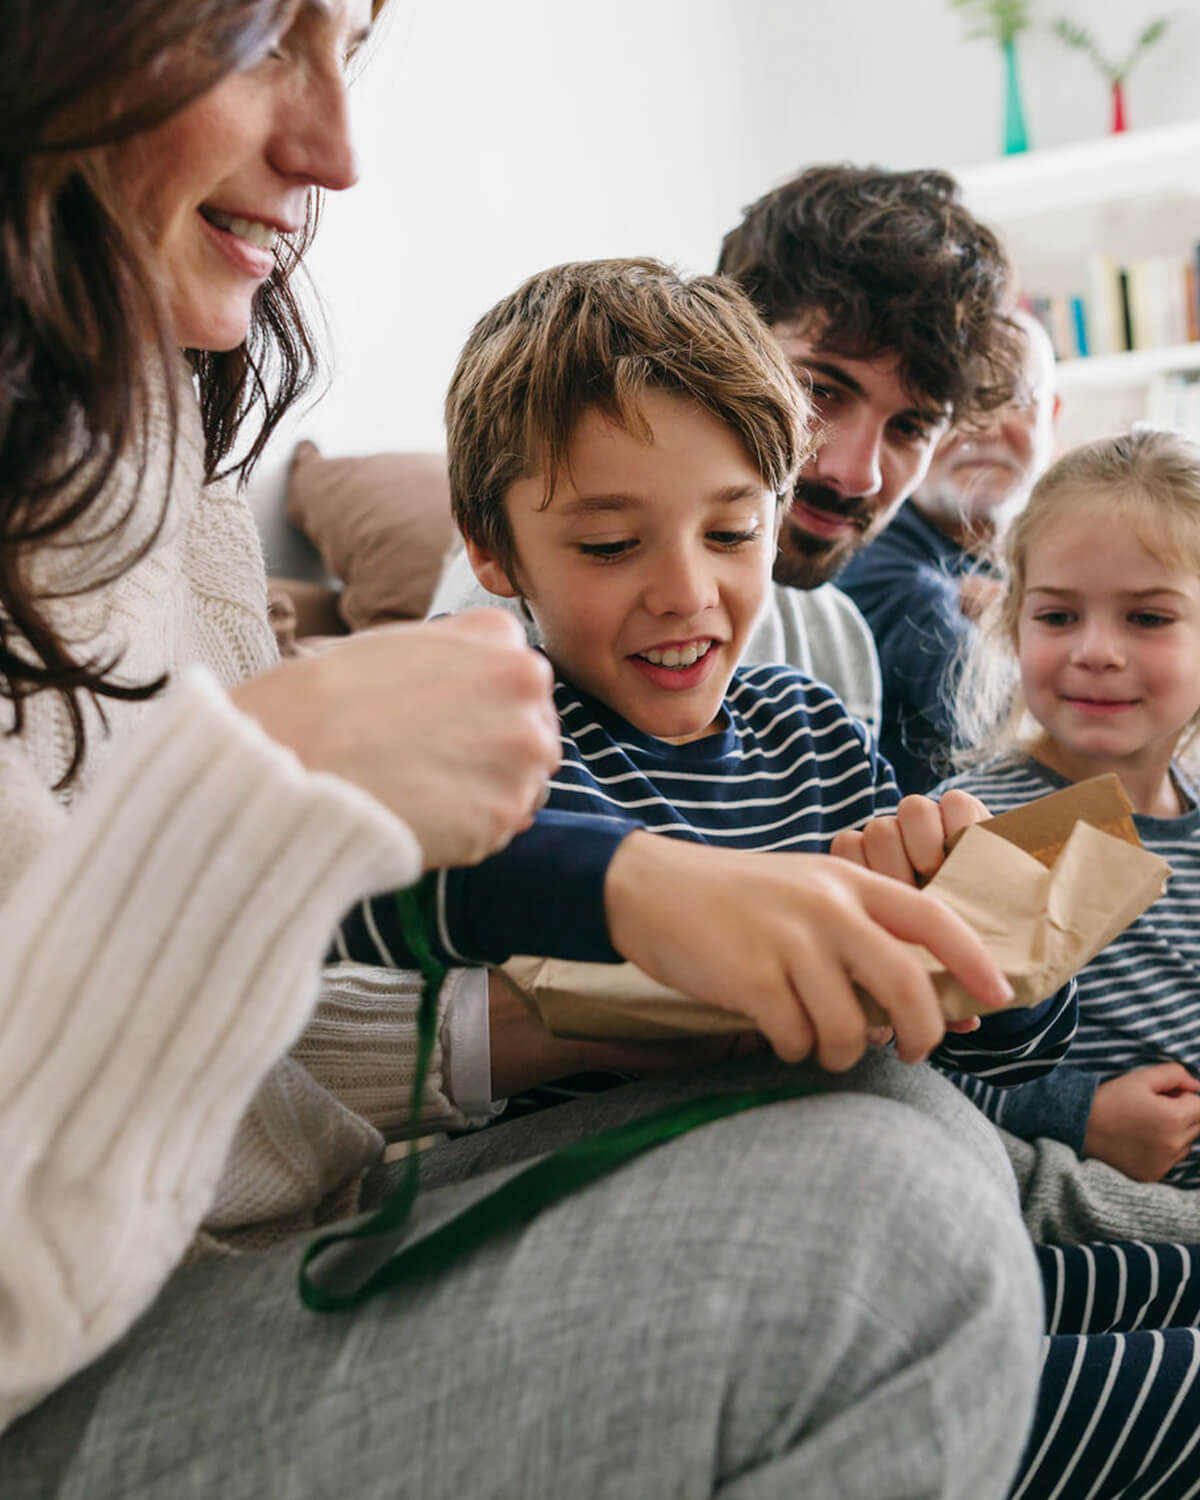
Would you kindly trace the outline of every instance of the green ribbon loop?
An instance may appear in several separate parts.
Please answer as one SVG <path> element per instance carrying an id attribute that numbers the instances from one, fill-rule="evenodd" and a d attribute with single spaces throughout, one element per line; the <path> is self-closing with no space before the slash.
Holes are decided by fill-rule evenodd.
<path id="1" fill-rule="evenodd" d="M 418 1152 L 411 1152 L 402 1182 L 379 1208 L 351 1225 L 317 1238 L 306 1250 L 300 1266 L 299 1294 L 306 1306 L 317 1311 L 351 1310 L 385 1288 L 401 1285 L 443 1270 L 486 1242 L 528 1222 L 540 1212 L 634 1158 L 700 1126 L 751 1109 L 819 1093 L 813 1084 L 794 1084 L 771 1089 L 722 1093 L 700 1097 L 574 1142 L 538 1160 L 414 1243 L 403 1246 L 419 1186 Z M 400 919 L 411 951 L 416 955 L 425 979 L 418 1019 L 418 1053 L 410 1116 L 414 1135 L 436 1030 L 438 999 L 447 970 L 434 955 L 427 937 L 433 920 L 434 885 L 428 876 L 420 885 L 397 894 Z"/>

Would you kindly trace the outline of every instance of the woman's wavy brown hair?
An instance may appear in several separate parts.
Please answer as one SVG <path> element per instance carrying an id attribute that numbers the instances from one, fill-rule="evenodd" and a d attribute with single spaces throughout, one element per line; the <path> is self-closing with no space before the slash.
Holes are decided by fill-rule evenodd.
<path id="1" fill-rule="evenodd" d="M 946 408 L 957 425 L 1008 404 L 1019 386 L 1024 356 L 1023 336 L 1010 317 L 1014 299 L 1013 275 L 1007 254 L 995 234 L 971 215 L 952 176 L 936 170 L 891 172 L 877 167 L 816 166 L 757 200 L 723 241 L 718 270 L 739 282 L 768 324 L 814 317 L 821 346 L 851 359 L 896 355 L 900 376 L 909 392 Z"/>
<path id="2" fill-rule="evenodd" d="M 0 60 L 0 695 L 13 703 L 13 732 L 20 732 L 24 700 L 41 691 L 56 690 L 67 703 L 75 749 L 62 786 L 77 775 L 87 745 L 80 698 L 144 699 L 161 690 L 163 680 L 132 686 L 112 679 L 117 660 L 80 657 L 60 636 L 28 573 L 31 553 L 55 542 L 99 505 L 120 462 L 137 457 L 134 499 L 103 531 L 116 533 L 128 523 L 144 482 L 152 408 L 166 399 L 171 459 L 175 450 L 178 350 L 172 343 L 163 295 L 134 228 L 121 223 L 113 186 L 112 149 L 165 121 L 232 71 L 250 65 L 269 48 L 298 8 L 294 0 L 5 0 L 5 34 Z M 185 351 L 196 379 L 204 428 L 206 475 L 213 478 L 252 418 L 258 419 L 227 471 L 246 476 L 284 412 L 310 385 L 316 372 L 314 347 L 290 280 L 316 226 L 316 194 L 304 227 L 290 242 L 280 237 L 276 270 L 258 291 L 246 343 L 229 352 Z M 154 529 L 108 576 L 88 580 L 99 587 L 146 552 L 161 524 L 165 493 Z"/>

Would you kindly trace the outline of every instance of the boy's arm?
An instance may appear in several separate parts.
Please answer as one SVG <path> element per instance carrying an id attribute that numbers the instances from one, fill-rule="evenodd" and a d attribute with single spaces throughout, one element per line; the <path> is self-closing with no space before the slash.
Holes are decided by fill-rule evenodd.
<path id="1" fill-rule="evenodd" d="M 546 809 L 538 813 L 533 826 L 479 865 L 437 873 L 437 932 L 430 935 L 436 956 L 449 965 L 500 964 L 517 952 L 596 962 L 621 962 L 621 956 L 612 946 L 605 923 L 604 888 L 609 865 L 620 842 L 640 825 L 618 819 Z M 418 967 L 401 931 L 394 894 L 373 896 L 353 909 L 343 921 L 329 957 L 402 968 Z"/>
<path id="2" fill-rule="evenodd" d="M 932 1057 L 943 1067 L 971 1074 L 986 1081 L 994 1091 L 1006 1091 L 1017 1085 L 1028 1085 L 1054 1070 L 1068 1051 L 1078 1023 L 1078 1004 L 1074 979 L 1039 1006 L 1014 1009 L 981 1016 L 979 1025 L 974 1031 L 948 1033 Z"/>

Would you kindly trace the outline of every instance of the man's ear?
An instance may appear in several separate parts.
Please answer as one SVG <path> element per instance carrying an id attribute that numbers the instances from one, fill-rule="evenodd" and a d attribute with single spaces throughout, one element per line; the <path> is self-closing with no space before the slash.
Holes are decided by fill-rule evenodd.
<path id="1" fill-rule="evenodd" d="M 506 598 L 518 598 L 521 592 L 511 580 L 506 570 L 492 551 L 476 541 L 465 539 L 465 548 L 468 559 L 479 583 L 491 594 Z"/>

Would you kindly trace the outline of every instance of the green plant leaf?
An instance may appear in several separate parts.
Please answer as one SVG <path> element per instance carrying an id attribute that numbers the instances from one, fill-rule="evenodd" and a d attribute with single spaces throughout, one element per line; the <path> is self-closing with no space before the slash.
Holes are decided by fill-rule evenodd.
<path id="1" fill-rule="evenodd" d="M 970 18 L 966 35 L 968 39 L 991 38 L 1003 45 L 1014 40 L 1018 33 L 1032 26 L 1032 0 L 948 0 L 952 7 L 966 11 Z"/>

